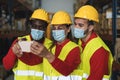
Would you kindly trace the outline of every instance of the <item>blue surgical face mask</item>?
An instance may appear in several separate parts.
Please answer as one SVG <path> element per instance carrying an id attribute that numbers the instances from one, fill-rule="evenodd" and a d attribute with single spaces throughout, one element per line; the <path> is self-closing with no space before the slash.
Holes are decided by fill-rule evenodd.
<path id="1" fill-rule="evenodd" d="M 63 41 L 65 39 L 66 35 L 65 34 L 65 30 L 52 30 L 52 35 L 55 40 L 59 42 Z"/>
<path id="2" fill-rule="evenodd" d="M 84 34 L 85 31 L 83 29 L 75 28 L 74 28 L 73 32 L 73 36 L 76 38 L 83 38 L 87 35 Z"/>
<path id="3" fill-rule="evenodd" d="M 41 40 L 39 39 L 43 38 L 44 31 L 36 29 L 31 29 L 31 35 L 34 40 Z"/>

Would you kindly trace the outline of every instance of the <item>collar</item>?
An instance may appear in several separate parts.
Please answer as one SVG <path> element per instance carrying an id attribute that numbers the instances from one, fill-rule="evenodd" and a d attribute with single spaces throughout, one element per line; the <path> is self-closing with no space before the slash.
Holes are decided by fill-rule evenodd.
<path id="1" fill-rule="evenodd" d="M 65 39 L 64 42 L 60 43 L 62 44 L 57 44 L 56 42 L 56 46 L 61 46 L 62 47 L 71 40 L 67 39 Z"/>

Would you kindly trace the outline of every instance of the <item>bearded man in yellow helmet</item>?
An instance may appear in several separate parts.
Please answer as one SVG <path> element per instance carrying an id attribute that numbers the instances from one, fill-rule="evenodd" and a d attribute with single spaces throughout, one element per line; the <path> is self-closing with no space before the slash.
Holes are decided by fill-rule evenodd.
<path id="1" fill-rule="evenodd" d="M 33 13 L 31 17 L 30 18 L 31 31 L 30 35 L 27 35 L 22 37 L 18 37 L 12 44 L 12 45 L 9 50 L 7 54 L 3 59 L 3 64 L 6 70 L 8 70 L 13 69 L 14 75 L 14 80 L 43 80 L 43 66 L 42 64 L 43 58 L 38 56 L 32 53 L 39 53 L 40 49 L 41 49 L 40 46 L 41 44 L 45 46 L 48 49 L 51 44 L 51 41 L 49 39 L 45 38 L 45 33 L 47 26 L 49 23 L 49 17 L 47 12 L 43 9 L 36 9 Z M 26 49 L 29 47 L 30 50 Z M 27 44 L 27 46 L 24 45 Z M 27 50 L 22 50 L 25 49 Z M 23 41 L 23 45 L 22 43 Z M 30 46 L 29 44 L 30 42 Z"/>
<path id="2" fill-rule="evenodd" d="M 59 11 L 57 12 L 53 15 L 53 17 L 51 23 L 51 27 L 52 33 L 51 33 L 53 41 L 53 43 L 50 48 L 50 51 L 48 51 L 42 44 L 41 47 L 41 53 L 34 53 L 37 55 L 41 57 L 44 57 L 43 63 L 44 71 L 44 80 L 80 80 L 78 75 L 77 77 L 76 74 L 72 74 L 74 70 L 77 70 L 77 68 L 80 62 L 80 49 L 78 45 L 71 41 L 70 41 L 69 37 L 71 37 L 70 34 L 70 26 L 72 23 L 70 16 L 67 12 L 63 11 Z"/>
<path id="3" fill-rule="evenodd" d="M 98 17 L 99 15 L 97 11 L 93 6 L 89 5 L 85 5 L 80 8 L 79 9 L 74 16 L 74 27 L 71 29 L 73 29 L 72 33 L 74 37 L 74 41 L 80 46 L 82 51 L 81 54 L 81 59 L 80 70 L 83 70 L 83 79 L 81 80 L 108 80 L 110 79 L 112 63 L 113 59 L 111 52 L 107 46 L 103 41 L 98 35 L 98 34 L 95 33 L 94 28 L 95 27 L 97 27 L 93 24 L 96 22 L 99 22 L 99 18 Z"/>

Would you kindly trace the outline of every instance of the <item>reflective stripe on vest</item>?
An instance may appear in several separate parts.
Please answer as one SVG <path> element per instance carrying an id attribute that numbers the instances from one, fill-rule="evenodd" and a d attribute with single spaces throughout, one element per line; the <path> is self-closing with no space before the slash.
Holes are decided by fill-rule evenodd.
<path id="1" fill-rule="evenodd" d="M 87 79 L 89 76 L 87 73 L 83 73 L 83 78 Z M 102 80 L 109 80 L 109 78 L 106 74 L 106 76 L 104 76 Z"/>
<path id="2" fill-rule="evenodd" d="M 44 75 L 44 80 L 82 80 L 82 76 L 71 75 L 67 76 L 52 76 L 52 77 Z"/>
<path id="3" fill-rule="evenodd" d="M 70 74 L 69 76 L 62 76 L 62 74 L 55 70 L 51 65 L 46 59 L 42 60 L 45 62 L 43 62 L 44 68 L 44 72 L 45 76 L 44 74 L 44 80 L 81 80 L 82 76 L 77 75 L 73 74 L 75 75 Z M 79 45 L 77 45 L 74 43 L 70 41 L 62 48 L 62 49 L 59 56 L 57 57 L 60 59 L 63 61 L 64 61 L 71 50 L 78 46 Z M 52 50 L 52 53 L 55 54 L 55 50 L 56 48 L 55 46 Z M 77 78 L 79 79 L 74 79 Z"/>
<path id="4" fill-rule="evenodd" d="M 79 66 L 78 68 L 73 71 L 70 75 L 71 75 L 72 80 L 82 80 L 83 74 L 83 70 L 80 70 Z"/>
<path id="5" fill-rule="evenodd" d="M 89 75 L 87 73 L 83 73 L 83 78 L 86 78 L 87 79 Z"/>
<path id="6" fill-rule="evenodd" d="M 101 80 L 110 80 L 110 77 L 108 75 L 104 75 L 103 79 Z"/>
<path id="7" fill-rule="evenodd" d="M 110 80 L 108 78 L 104 78 L 101 80 Z"/>
<path id="8" fill-rule="evenodd" d="M 84 69 L 84 73 L 83 77 L 87 79 L 88 78 L 90 71 L 90 59 L 94 52 L 101 47 L 105 47 L 103 48 L 107 50 L 108 52 L 109 50 L 109 60 L 108 65 L 110 73 L 109 75 L 105 75 L 108 77 L 103 77 L 109 79 L 111 74 L 112 64 L 113 58 L 111 52 L 104 42 L 98 37 L 93 39 L 86 45 L 86 48 L 85 46 L 84 50 L 81 55 L 83 57 L 81 58 L 82 60 L 81 66 L 80 66 L 83 71 Z M 88 75 L 86 75 L 87 73 Z M 94 46 L 94 47 L 93 48 L 93 46 Z M 88 53 L 89 53 L 89 54 L 88 55 Z"/>
<path id="9" fill-rule="evenodd" d="M 26 64 L 20 60 L 18 59 L 17 63 L 13 69 L 14 75 L 15 73 L 14 78 L 16 80 L 22 80 L 20 79 L 25 80 L 44 80 L 43 77 L 44 77 L 43 70 L 43 63 L 42 63 L 35 65 L 31 66 Z M 46 38 L 45 37 L 44 46 L 48 49 L 51 44 L 52 44 L 52 41 Z M 22 40 L 24 38 L 28 41 L 32 40 L 31 39 L 30 35 L 26 35 L 28 36 L 18 37 L 18 40 Z"/>
<path id="10" fill-rule="evenodd" d="M 22 76 L 43 76 L 43 72 L 39 72 L 32 70 L 16 70 L 15 73 L 15 75 Z"/>
<path id="11" fill-rule="evenodd" d="M 14 71 L 15 77 L 14 75 L 15 80 L 21 80 L 22 77 L 22 80 L 34 80 L 32 79 L 37 80 L 39 78 L 41 80 L 43 80 L 43 67 L 42 63 L 40 64 L 39 64 L 32 66 L 28 65 L 24 63 L 18 59 L 17 66 L 13 68 L 13 73 Z"/>

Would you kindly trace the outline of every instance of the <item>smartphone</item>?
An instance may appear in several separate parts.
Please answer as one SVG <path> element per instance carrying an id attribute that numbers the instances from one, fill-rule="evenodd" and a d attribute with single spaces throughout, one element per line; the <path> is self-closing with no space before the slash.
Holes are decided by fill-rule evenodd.
<path id="1" fill-rule="evenodd" d="M 22 50 L 22 52 L 30 52 L 30 47 L 33 42 L 34 41 L 19 41 L 18 43 L 20 46 Z"/>

